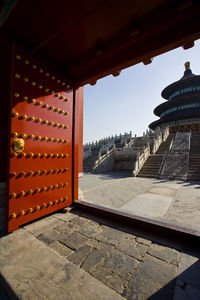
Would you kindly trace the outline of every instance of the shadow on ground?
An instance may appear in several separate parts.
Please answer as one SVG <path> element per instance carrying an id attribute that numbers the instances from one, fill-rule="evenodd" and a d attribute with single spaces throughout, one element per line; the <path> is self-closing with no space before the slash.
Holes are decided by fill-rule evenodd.
<path id="1" fill-rule="evenodd" d="M 119 179 L 123 178 L 132 177 L 131 173 L 129 172 L 119 172 L 115 171 L 117 172 L 111 172 L 101 173 L 97 174 L 100 175 L 100 179 L 105 180 L 114 179 L 118 179 L 119 177 Z"/>

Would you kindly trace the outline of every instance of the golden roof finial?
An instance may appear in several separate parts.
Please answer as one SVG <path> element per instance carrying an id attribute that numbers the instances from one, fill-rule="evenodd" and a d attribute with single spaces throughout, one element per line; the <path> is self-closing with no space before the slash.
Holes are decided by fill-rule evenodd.
<path id="1" fill-rule="evenodd" d="M 185 68 L 186 70 L 190 69 L 190 62 L 185 62 L 184 66 L 185 64 Z"/>

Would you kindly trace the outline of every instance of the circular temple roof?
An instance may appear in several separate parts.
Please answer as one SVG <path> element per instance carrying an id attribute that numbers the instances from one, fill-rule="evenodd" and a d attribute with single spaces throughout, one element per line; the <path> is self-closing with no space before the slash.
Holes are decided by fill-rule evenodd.
<path id="1" fill-rule="evenodd" d="M 172 121 L 200 118 L 200 107 L 198 103 L 200 102 L 200 75 L 193 74 L 190 68 L 190 62 L 185 62 L 185 69 L 183 77 L 179 80 L 171 84 L 164 89 L 161 94 L 164 99 L 169 100 L 158 105 L 154 110 L 154 114 L 160 118 L 149 125 L 150 128 L 154 130 L 158 126 L 166 124 Z"/>
<path id="2" fill-rule="evenodd" d="M 190 62 L 187 62 L 183 65 L 185 65 L 185 69 L 183 77 L 179 80 L 169 85 L 164 89 L 163 90 L 161 94 L 164 99 L 169 100 L 170 95 L 177 90 L 182 88 L 186 85 L 191 85 L 192 83 L 191 81 L 187 84 L 187 80 L 189 79 L 191 80 L 199 75 L 197 75 L 193 74 L 190 68 Z"/>

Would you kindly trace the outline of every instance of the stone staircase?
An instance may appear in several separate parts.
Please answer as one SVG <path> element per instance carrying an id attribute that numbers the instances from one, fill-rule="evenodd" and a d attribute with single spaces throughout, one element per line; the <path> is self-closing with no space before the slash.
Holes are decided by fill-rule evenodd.
<path id="1" fill-rule="evenodd" d="M 86 172 L 91 172 L 95 162 L 98 158 L 98 155 L 101 147 L 94 147 L 96 148 L 92 148 L 91 151 L 91 156 L 87 157 L 83 162 L 83 171 Z"/>
<path id="2" fill-rule="evenodd" d="M 174 134 L 170 134 L 165 142 L 162 143 L 155 154 L 150 155 L 147 159 L 137 176 L 137 177 L 141 177 L 156 178 L 158 177 L 162 162 L 166 151 L 168 151 L 170 146 L 171 142 L 175 135 Z"/>
<path id="3" fill-rule="evenodd" d="M 189 160 L 188 171 L 188 180 L 200 181 L 200 132 L 193 132 L 191 133 L 190 146 Z"/>
<path id="4" fill-rule="evenodd" d="M 103 147 L 105 148 L 106 144 L 103 140 L 101 144 L 101 142 L 98 143 L 98 145 L 93 145 L 91 148 L 91 156 L 90 156 L 83 160 L 83 171 L 86 172 L 93 172 L 93 168 L 95 164 L 95 161 L 98 159 L 100 150 L 101 148 L 101 155 L 107 154 L 106 153 L 106 149 L 102 150 L 102 146 Z M 122 136 L 115 139 L 115 147 L 118 148 L 124 148 L 125 144 L 125 143 L 123 140 L 124 137 Z M 107 144 L 109 150 L 114 146 L 109 147 L 109 142 L 111 141 L 108 141 Z M 128 143 L 131 139 L 131 136 L 126 142 Z"/>

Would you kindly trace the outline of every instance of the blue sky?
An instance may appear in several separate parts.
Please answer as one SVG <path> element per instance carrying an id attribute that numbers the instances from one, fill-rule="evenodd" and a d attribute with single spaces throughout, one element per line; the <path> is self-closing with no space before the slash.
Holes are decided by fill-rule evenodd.
<path id="1" fill-rule="evenodd" d="M 197 40 L 193 48 L 186 50 L 179 48 L 161 55 L 154 58 L 152 63 L 146 66 L 141 63 L 123 70 L 118 77 L 108 76 L 98 80 L 95 86 L 87 85 L 84 88 L 84 122 L 83 126 L 84 136 L 84 143 L 95 141 L 101 138 L 108 136 L 131 131 L 135 134 L 140 135 L 148 128 L 149 123 L 150 123 L 158 118 L 153 114 L 153 109 L 159 104 L 165 101 L 161 96 L 161 91 L 168 85 L 175 81 L 179 80 L 183 75 L 185 69 L 183 64 L 187 61 L 190 61 L 190 66 L 193 73 L 199 75 L 200 73 L 200 40 Z"/>

